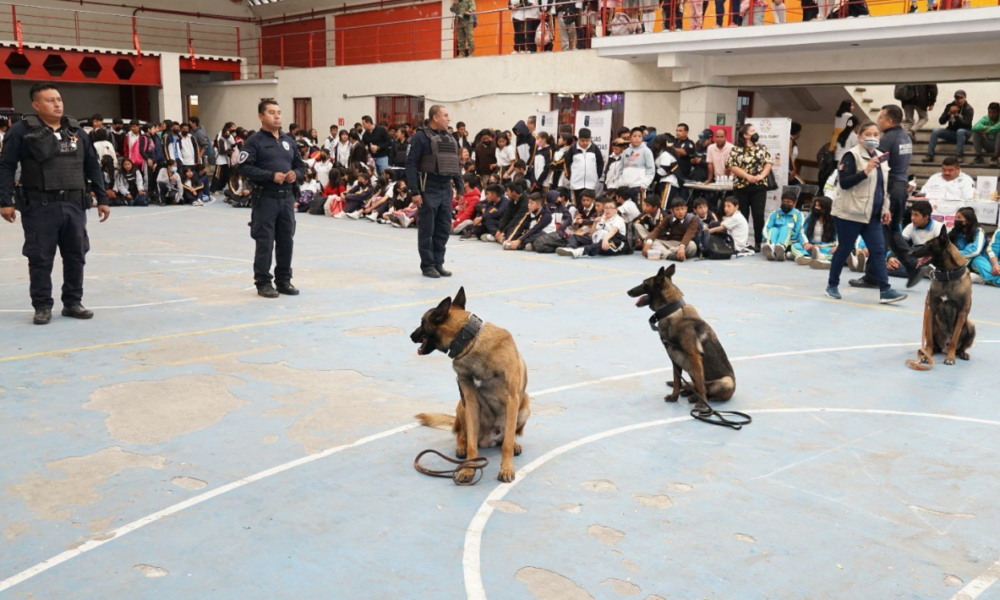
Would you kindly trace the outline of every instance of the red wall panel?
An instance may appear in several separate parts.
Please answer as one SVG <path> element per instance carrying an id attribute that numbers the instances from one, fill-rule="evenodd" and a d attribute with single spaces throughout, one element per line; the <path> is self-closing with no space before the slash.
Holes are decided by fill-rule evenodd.
<path id="1" fill-rule="evenodd" d="M 437 59 L 441 59 L 441 2 L 435 2 L 384 10 L 366 11 L 336 17 L 335 29 L 337 65 L 353 65 L 373 63 Z"/>
<path id="2" fill-rule="evenodd" d="M 324 18 L 308 20 L 262 27 L 262 51 L 264 64 L 291 67 L 315 67 L 326 66 L 326 35 Z M 312 62 L 310 62 L 310 33 L 312 37 L 311 53 Z M 284 57 L 282 62 L 282 42 Z"/>

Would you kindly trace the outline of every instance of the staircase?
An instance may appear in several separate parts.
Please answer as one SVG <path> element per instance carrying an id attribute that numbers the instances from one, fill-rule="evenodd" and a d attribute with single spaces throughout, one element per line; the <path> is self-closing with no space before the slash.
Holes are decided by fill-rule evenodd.
<path id="1" fill-rule="evenodd" d="M 941 160 L 948 156 L 955 155 L 956 145 L 952 143 L 938 142 L 933 163 L 923 163 L 922 159 L 926 156 L 932 129 L 937 126 L 940 113 L 950 96 L 939 96 L 939 101 L 933 114 L 928 114 L 928 123 L 916 133 L 913 142 L 913 161 L 911 162 L 910 173 L 916 176 L 919 188 L 932 174 L 940 172 Z M 871 121 L 876 121 L 883 105 L 897 102 L 891 95 L 891 86 L 880 86 L 879 95 L 864 87 L 856 87 L 848 89 L 855 102 L 856 114 L 861 113 Z M 982 176 L 1000 176 L 1000 168 L 990 165 L 989 156 L 985 157 L 986 165 L 972 165 L 975 155 L 971 138 L 965 143 L 964 152 L 965 161 L 961 165 L 963 172 L 975 178 Z M 888 97 L 881 97 L 887 95 L 884 88 L 888 88 Z"/>

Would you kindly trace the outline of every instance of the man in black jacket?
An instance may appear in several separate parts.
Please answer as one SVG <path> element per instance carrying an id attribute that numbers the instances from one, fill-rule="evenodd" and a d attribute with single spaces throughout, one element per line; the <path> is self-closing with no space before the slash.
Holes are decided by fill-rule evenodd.
<path id="1" fill-rule="evenodd" d="M 913 84 L 909 85 L 900 85 L 896 87 L 895 94 L 896 99 L 900 101 L 905 115 L 903 126 L 911 138 L 915 138 L 915 133 L 921 129 L 928 121 L 928 112 L 933 110 L 937 100 L 938 88 L 937 84 Z M 916 120 L 913 119 L 916 112 Z"/>
<path id="2" fill-rule="evenodd" d="M 943 128 L 935 128 L 931 135 L 927 155 L 922 162 L 927 163 L 934 162 L 934 157 L 936 146 L 939 140 L 956 143 L 956 157 L 960 164 L 963 160 L 964 146 L 966 141 L 972 136 L 972 128 L 974 116 L 974 109 L 968 104 L 965 90 L 956 90 L 953 101 L 947 105 L 939 119 L 939 124 L 947 126 Z"/>
<path id="3" fill-rule="evenodd" d="M 389 167 L 389 155 L 392 144 L 392 139 L 386 128 L 373 122 L 372 117 L 367 115 L 362 118 L 362 126 L 365 132 L 361 140 L 364 145 L 371 153 L 375 162 L 378 176 Z"/>

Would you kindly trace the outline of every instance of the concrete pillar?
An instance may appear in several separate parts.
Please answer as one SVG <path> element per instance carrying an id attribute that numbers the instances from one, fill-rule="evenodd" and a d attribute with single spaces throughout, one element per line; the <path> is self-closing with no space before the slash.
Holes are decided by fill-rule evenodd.
<path id="1" fill-rule="evenodd" d="M 707 86 L 697 86 L 681 90 L 678 121 L 689 125 L 692 137 L 696 137 L 701 130 L 711 125 L 722 124 L 732 126 L 736 125 L 737 101 L 738 91 L 734 88 L 730 88 Z M 720 116 L 724 118 L 725 123 L 719 123 Z"/>
<path id="2" fill-rule="evenodd" d="M 161 74 L 161 85 L 157 94 L 157 103 L 160 112 L 159 120 L 168 119 L 176 121 L 182 120 L 184 116 L 184 101 L 181 83 L 181 75 L 179 61 L 181 55 L 177 53 L 161 52 L 160 56 Z"/>

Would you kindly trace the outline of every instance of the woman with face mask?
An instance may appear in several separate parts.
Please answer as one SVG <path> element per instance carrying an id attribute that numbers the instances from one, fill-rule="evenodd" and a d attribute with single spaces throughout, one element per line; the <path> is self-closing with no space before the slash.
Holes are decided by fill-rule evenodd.
<path id="1" fill-rule="evenodd" d="M 767 176 L 771 172 L 773 161 L 768 151 L 763 145 L 758 143 L 759 137 L 753 125 L 745 124 L 739 129 L 734 146 L 726 163 L 734 176 L 733 183 L 734 195 L 739 199 L 740 211 L 746 219 L 752 215 L 754 234 L 754 251 L 760 253 L 761 247 L 767 190 Z"/>
<path id="2" fill-rule="evenodd" d="M 869 251 L 869 276 L 876 281 L 880 290 L 880 303 L 889 304 L 901 301 L 908 296 L 891 288 L 888 280 L 883 224 L 888 225 L 891 219 L 887 190 L 889 166 L 885 156 L 879 153 L 880 131 L 877 124 L 868 121 L 859 130 L 860 143 L 842 157 L 839 167 L 837 192 L 832 211 L 837 232 L 838 245 L 832 259 L 826 295 L 835 299 L 842 299 L 839 289 L 840 274 L 859 236 L 863 239 Z"/>

